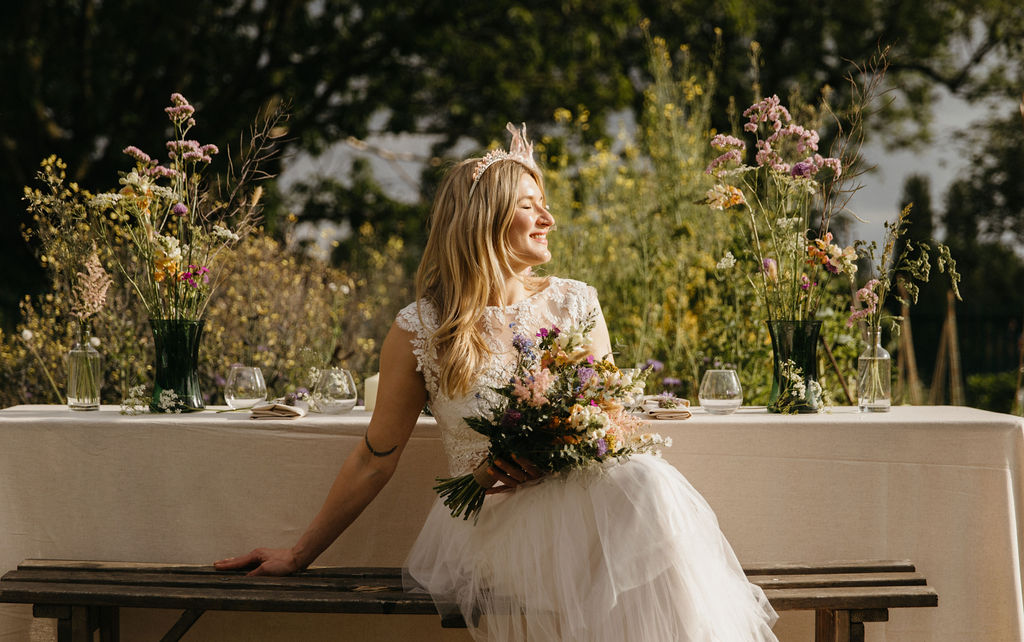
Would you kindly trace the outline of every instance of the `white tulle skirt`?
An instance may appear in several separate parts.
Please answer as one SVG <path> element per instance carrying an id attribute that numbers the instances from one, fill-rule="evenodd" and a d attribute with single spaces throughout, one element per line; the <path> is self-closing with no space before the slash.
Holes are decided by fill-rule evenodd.
<path id="1" fill-rule="evenodd" d="M 476 523 L 453 517 L 440 501 L 435 504 L 408 558 L 408 574 L 434 597 L 440 608 L 454 604 L 469 624 L 475 639 L 492 641 L 653 642 L 747 642 L 777 639 L 770 630 L 777 617 L 761 590 L 747 581 L 707 502 L 673 466 L 656 456 L 638 455 L 624 461 L 548 477 L 508 493 L 488 497 Z"/>

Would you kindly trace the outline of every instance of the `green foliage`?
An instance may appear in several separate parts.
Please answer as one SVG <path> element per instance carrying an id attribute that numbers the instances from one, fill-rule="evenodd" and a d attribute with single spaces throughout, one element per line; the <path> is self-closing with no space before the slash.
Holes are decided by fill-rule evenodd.
<path id="1" fill-rule="evenodd" d="M 1017 382 L 1017 371 L 989 373 L 977 373 L 966 376 L 966 401 L 969 406 L 1005 413 L 1013 413 L 1013 408 Z"/>
<path id="2" fill-rule="evenodd" d="M 655 393 L 665 377 L 681 380 L 681 393 L 694 399 L 701 372 L 715 360 L 736 364 L 751 401 L 765 395 L 771 374 L 764 375 L 770 349 L 762 319 L 752 319 L 748 311 L 755 308 L 753 293 L 743 280 L 728 280 L 716 271 L 716 264 L 728 247 L 734 247 L 741 229 L 730 212 L 714 213 L 702 202 L 711 182 L 702 171 L 710 159 L 707 144 L 715 76 L 692 63 L 685 54 L 676 70 L 663 40 L 653 39 L 650 44 L 652 74 L 657 80 L 647 91 L 642 121 L 634 139 L 624 130 L 614 142 L 585 147 L 578 132 L 589 123 L 586 110 L 572 118 L 566 109 L 556 115 L 576 136 L 561 148 L 581 150 L 571 159 L 564 153 L 548 159 L 547 188 L 562 233 L 554 235 L 554 272 L 569 274 L 593 284 L 601 295 L 618 359 L 627 365 L 641 364 L 651 357 L 665 363 L 665 368 L 648 388 Z"/>
<path id="3" fill-rule="evenodd" d="M 222 402 L 223 379 L 232 363 L 248 362 L 263 368 L 270 394 L 278 396 L 301 387 L 310 388 L 309 367 L 330 364 L 351 368 L 359 381 L 376 371 L 379 348 L 397 311 L 410 297 L 410 274 L 402 267 L 403 245 L 396 239 L 378 243 L 371 227 L 361 230 L 364 273 L 336 269 L 318 260 L 305 258 L 288 245 L 259 234 L 243 241 L 223 267 L 232 273 L 212 297 L 200 351 L 201 389 L 212 404 Z M 0 407 L 23 403 L 62 403 L 66 379 L 64 357 L 73 339 L 69 299 L 53 293 L 22 302 L 22 315 L 14 335 L 0 335 L 0 375 L 11 384 L 0 387 Z M 91 322 L 95 336 L 99 338 L 104 367 L 102 403 L 120 403 L 133 385 L 152 383 L 153 344 L 147 316 L 130 285 L 118 278 L 108 297 L 107 305 Z"/>

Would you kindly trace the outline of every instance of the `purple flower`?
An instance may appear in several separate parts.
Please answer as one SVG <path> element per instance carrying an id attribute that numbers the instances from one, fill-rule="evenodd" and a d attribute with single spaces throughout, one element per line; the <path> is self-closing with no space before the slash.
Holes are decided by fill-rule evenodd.
<path id="1" fill-rule="evenodd" d="M 814 168 L 813 164 L 806 161 L 800 161 L 793 165 L 791 172 L 792 176 L 800 178 L 811 178 Z"/>
<path id="2" fill-rule="evenodd" d="M 510 409 L 506 411 L 501 423 L 506 426 L 513 426 L 517 424 L 522 418 L 522 414 L 518 411 L 513 409 Z"/>
<path id="3" fill-rule="evenodd" d="M 547 328 L 540 328 L 536 336 L 540 337 L 541 338 L 545 338 L 548 336 L 549 332 Z"/>
<path id="4" fill-rule="evenodd" d="M 650 369 L 654 372 L 658 372 L 662 371 L 664 367 L 663 363 L 657 360 L 653 359 L 648 359 L 646 362 L 645 367 Z"/>
<path id="5" fill-rule="evenodd" d="M 662 382 L 663 385 L 667 387 L 673 387 L 673 388 L 681 386 L 682 382 L 679 378 L 671 377 L 665 377 Z"/>
<path id="6" fill-rule="evenodd" d="M 174 205 L 172 209 L 172 213 L 178 216 L 185 216 L 188 212 L 188 207 L 183 203 L 179 202 Z"/>
<path id="7" fill-rule="evenodd" d="M 604 455 L 607 453 L 608 449 L 606 441 L 602 438 L 596 442 L 597 446 L 597 454 L 599 457 Z"/>
<path id="8" fill-rule="evenodd" d="M 523 335 L 517 333 L 514 334 L 512 343 L 514 348 L 521 353 L 527 353 L 533 346 L 533 342 Z"/>
<path id="9" fill-rule="evenodd" d="M 590 381 L 596 373 L 593 368 L 585 367 L 577 367 L 577 375 L 580 381 L 580 385 L 586 385 L 588 381 Z"/>

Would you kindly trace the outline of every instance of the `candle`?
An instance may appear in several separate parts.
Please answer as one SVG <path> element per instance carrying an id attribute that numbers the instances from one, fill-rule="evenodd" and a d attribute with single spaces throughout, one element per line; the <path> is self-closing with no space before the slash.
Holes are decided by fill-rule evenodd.
<path id="1" fill-rule="evenodd" d="M 366 378 L 364 385 L 364 398 L 365 410 L 370 411 L 374 409 L 376 399 L 379 375 L 379 372 Z"/>

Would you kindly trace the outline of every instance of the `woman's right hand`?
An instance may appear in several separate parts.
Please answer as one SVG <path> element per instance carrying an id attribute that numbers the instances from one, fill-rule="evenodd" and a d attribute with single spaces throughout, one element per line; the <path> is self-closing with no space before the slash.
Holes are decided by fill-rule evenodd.
<path id="1" fill-rule="evenodd" d="M 292 549 L 274 549 L 258 548 L 244 555 L 215 562 L 214 567 L 218 570 L 237 570 L 251 568 L 248 575 L 253 576 L 265 575 L 270 576 L 283 576 L 292 574 L 304 568 L 296 559 Z"/>

